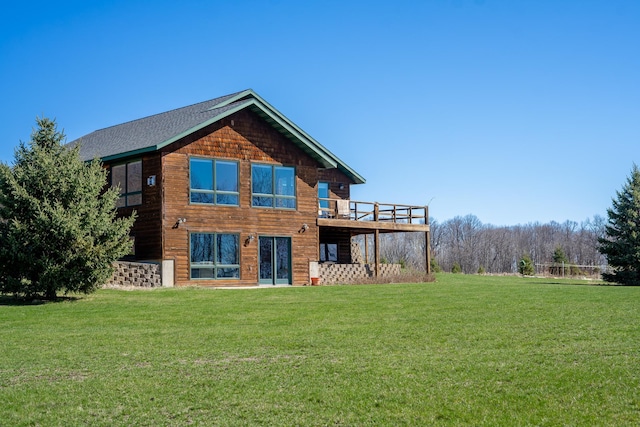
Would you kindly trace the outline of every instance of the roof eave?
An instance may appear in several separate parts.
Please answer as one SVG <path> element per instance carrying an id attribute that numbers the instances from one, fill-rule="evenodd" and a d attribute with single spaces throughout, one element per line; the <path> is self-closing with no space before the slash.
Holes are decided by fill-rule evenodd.
<path id="1" fill-rule="evenodd" d="M 107 156 L 100 158 L 101 162 L 110 162 L 116 160 L 137 156 L 145 153 L 158 151 L 159 147 L 157 146 L 151 146 L 142 148 L 135 150 L 119 153 Z M 90 161 L 93 159 L 88 159 L 85 161 Z"/>
<path id="2" fill-rule="evenodd" d="M 131 157 L 150 152 L 157 151 L 187 136 L 248 107 L 254 107 L 269 118 L 290 138 L 293 142 L 310 155 L 324 168 L 337 168 L 347 175 L 357 184 L 365 183 L 365 179 L 318 142 L 291 121 L 252 90 L 250 89 L 238 93 L 220 104 L 216 104 L 212 109 L 219 109 L 240 101 L 237 106 L 231 108 L 156 145 L 103 157 L 101 161 L 111 161 Z"/>
<path id="3" fill-rule="evenodd" d="M 318 142 L 285 116 L 254 92 L 247 89 L 246 93 L 252 95 L 258 101 L 263 111 L 273 117 L 279 117 L 277 121 L 291 133 L 304 143 L 316 153 L 322 153 L 322 158 L 329 160 L 327 165 L 322 165 L 327 168 L 337 168 L 352 178 L 355 184 L 361 184 L 367 182 L 364 178 L 329 150 Z"/>

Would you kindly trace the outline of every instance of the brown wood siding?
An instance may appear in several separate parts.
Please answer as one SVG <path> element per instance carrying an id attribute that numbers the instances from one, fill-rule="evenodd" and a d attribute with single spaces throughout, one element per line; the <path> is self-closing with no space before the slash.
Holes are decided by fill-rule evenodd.
<path id="1" fill-rule="evenodd" d="M 350 186 L 354 182 L 337 169 L 318 169 L 318 181 L 329 182 L 330 198 L 350 199 Z M 341 184 L 343 185 L 343 189 L 339 189 Z"/>
<path id="2" fill-rule="evenodd" d="M 347 229 L 321 227 L 319 234 L 319 243 L 338 244 L 338 263 L 343 264 L 347 264 L 352 263 L 351 254 L 351 232 Z"/>
<path id="3" fill-rule="evenodd" d="M 133 157 L 125 161 L 119 160 L 112 163 L 119 164 L 142 159 L 142 204 L 132 207 L 118 208 L 118 216 L 129 216 L 134 211 L 138 214 L 130 234 L 135 237 L 135 256 L 129 257 L 138 260 L 150 260 L 157 261 L 162 259 L 162 216 L 161 212 L 162 208 L 161 175 L 161 158 L 159 153 L 153 153 L 148 155 Z M 156 186 L 147 186 L 147 178 L 152 175 L 156 175 Z M 106 163 L 105 167 L 110 168 L 112 164 Z"/>
<path id="4" fill-rule="evenodd" d="M 176 285 L 197 285 L 228 286 L 256 285 L 258 281 L 258 236 L 282 236 L 291 238 L 292 254 L 292 281 L 295 286 L 309 283 L 309 262 L 318 259 L 317 196 L 316 184 L 318 179 L 317 163 L 285 137 L 252 112 L 244 110 L 166 148 L 162 154 L 164 201 L 163 227 L 164 231 L 164 259 L 174 259 L 175 265 Z M 197 281 L 189 279 L 189 234 L 194 232 L 236 233 L 240 235 L 240 280 L 203 280 Z M 239 160 L 240 188 L 240 207 L 189 204 L 189 159 L 193 156 Z M 297 209 L 293 211 L 251 207 L 251 163 L 261 163 L 294 166 L 296 170 Z M 176 227 L 177 218 L 186 218 L 186 222 Z M 248 235 L 254 235 L 256 239 L 245 245 Z M 307 224 L 308 229 L 302 232 L 302 224 Z"/>

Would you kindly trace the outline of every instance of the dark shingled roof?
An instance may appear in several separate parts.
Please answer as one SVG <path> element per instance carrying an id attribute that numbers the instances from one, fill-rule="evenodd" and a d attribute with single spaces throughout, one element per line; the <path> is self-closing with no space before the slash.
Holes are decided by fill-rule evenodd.
<path id="1" fill-rule="evenodd" d="M 80 146 L 80 157 L 85 160 L 96 158 L 106 161 L 137 155 L 146 152 L 155 151 L 206 126 L 245 108 L 249 108 L 287 137 L 326 168 L 338 168 L 357 183 L 365 183 L 364 179 L 347 165 L 290 121 L 250 89 L 221 97 L 110 127 L 95 131 L 69 143 L 70 147 Z"/>

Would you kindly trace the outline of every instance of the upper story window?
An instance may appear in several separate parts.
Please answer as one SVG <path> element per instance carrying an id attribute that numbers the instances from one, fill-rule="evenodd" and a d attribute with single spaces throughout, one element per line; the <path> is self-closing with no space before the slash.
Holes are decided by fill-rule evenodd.
<path id="1" fill-rule="evenodd" d="M 122 164 L 115 165 L 111 167 L 111 187 L 119 187 L 119 197 L 115 207 L 122 207 L 133 206 L 142 204 L 142 160 L 137 160 Z"/>
<path id="2" fill-rule="evenodd" d="M 197 203 L 239 206 L 238 163 L 234 161 L 194 158 L 190 158 L 190 199 L 191 203 Z"/>
<path id="3" fill-rule="evenodd" d="M 330 197 L 329 182 L 318 182 L 318 191 L 319 211 L 322 216 L 326 215 L 329 209 L 329 195 Z"/>
<path id="4" fill-rule="evenodd" d="M 262 207 L 288 209 L 296 209 L 295 171 L 295 168 L 282 166 L 257 164 L 252 164 L 252 206 L 257 207 Z"/>

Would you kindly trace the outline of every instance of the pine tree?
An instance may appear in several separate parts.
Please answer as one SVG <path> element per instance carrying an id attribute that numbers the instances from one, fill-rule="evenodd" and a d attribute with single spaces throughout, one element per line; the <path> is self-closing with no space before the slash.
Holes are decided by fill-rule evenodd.
<path id="1" fill-rule="evenodd" d="M 437 260 L 435 257 L 432 257 L 430 261 L 431 269 L 432 272 L 434 273 L 438 273 L 442 272 L 442 269 Z"/>
<path id="2" fill-rule="evenodd" d="M 552 256 L 553 261 L 553 265 L 549 269 L 550 274 L 561 276 L 564 276 L 565 272 L 565 267 L 569 267 L 568 266 L 569 261 L 562 247 L 557 245 Z"/>
<path id="3" fill-rule="evenodd" d="M 603 279 L 607 281 L 627 285 L 640 285 L 640 171 L 634 163 L 631 174 L 621 191 L 617 192 L 617 198 L 612 200 L 612 207 L 607 210 L 608 220 L 605 230 L 605 237 L 599 239 L 601 253 L 606 256 L 609 266 L 613 268 L 613 273 L 603 273 Z"/>
<path id="4" fill-rule="evenodd" d="M 459 263 L 458 262 L 454 262 L 452 266 L 452 268 L 451 272 L 455 274 L 457 274 L 462 273 L 462 269 Z"/>
<path id="5" fill-rule="evenodd" d="M 73 292 L 90 293 L 105 283 L 113 273 L 113 261 L 131 252 L 129 233 L 135 217 L 116 219 L 115 205 L 118 195 L 115 189 L 105 190 L 107 179 L 106 171 L 97 160 L 85 164 L 79 157 L 78 148 L 70 149 L 62 145 L 65 135 L 57 130 L 56 122 L 45 118 L 36 118 L 37 127 L 32 133 L 30 142 L 26 144 L 21 142 L 15 153 L 13 165 L 0 164 L 0 292 L 16 294 L 30 299 L 37 298 L 56 299 L 58 292 Z"/>
<path id="6" fill-rule="evenodd" d="M 533 263 L 530 256 L 528 255 L 523 255 L 519 262 L 518 266 L 518 270 L 520 274 L 524 276 L 525 275 L 531 276 L 534 274 L 534 270 Z"/>
<path id="7" fill-rule="evenodd" d="M 557 246 L 554 251 L 553 258 L 553 262 L 559 264 L 565 263 L 565 264 L 569 262 L 569 260 L 566 255 L 562 247 L 561 246 Z"/>

